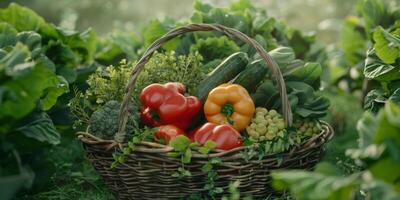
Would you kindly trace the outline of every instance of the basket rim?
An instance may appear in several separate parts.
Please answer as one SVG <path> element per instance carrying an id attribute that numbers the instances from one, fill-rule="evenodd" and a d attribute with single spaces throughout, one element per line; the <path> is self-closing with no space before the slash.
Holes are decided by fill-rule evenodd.
<path id="1" fill-rule="evenodd" d="M 334 135 L 334 132 L 332 128 L 328 123 L 324 121 L 320 121 L 322 129 L 321 133 L 301 143 L 300 145 L 296 145 L 288 151 L 270 154 L 265 155 L 265 157 L 273 157 L 277 155 L 289 155 L 301 153 L 310 149 L 316 148 L 331 140 Z M 117 146 L 121 150 L 128 142 L 120 143 L 114 140 L 105 140 L 97 137 L 87 132 L 77 132 L 77 138 L 86 145 L 91 145 L 101 149 L 105 151 L 109 151 L 113 149 Z M 167 145 L 161 144 L 155 142 L 151 142 L 141 141 L 136 147 L 134 151 L 136 152 L 149 153 L 168 153 L 173 151 L 173 148 Z M 192 158 L 201 158 L 220 157 L 225 155 L 240 154 L 244 150 L 248 149 L 252 147 L 252 145 L 248 146 L 243 146 L 239 147 L 229 150 L 213 150 L 208 154 L 202 154 L 196 151 L 192 151 Z"/>

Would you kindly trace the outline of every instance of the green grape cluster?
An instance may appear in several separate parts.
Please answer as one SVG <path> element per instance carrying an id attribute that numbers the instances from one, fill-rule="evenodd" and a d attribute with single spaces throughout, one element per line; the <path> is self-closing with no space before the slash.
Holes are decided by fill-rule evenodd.
<path id="1" fill-rule="evenodd" d="M 304 137 L 312 137 L 321 133 L 322 128 L 320 123 L 318 120 L 308 119 L 299 119 L 295 121 L 294 126 L 296 129 L 296 133 L 301 136 Z"/>
<path id="2" fill-rule="evenodd" d="M 283 138 L 286 132 L 285 127 L 284 119 L 282 117 L 277 111 L 272 109 L 268 111 L 266 108 L 259 107 L 255 109 L 255 114 L 250 125 L 246 129 L 249 136 L 249 140 L 253 142 L 271 141 L 279 137 Z"/>

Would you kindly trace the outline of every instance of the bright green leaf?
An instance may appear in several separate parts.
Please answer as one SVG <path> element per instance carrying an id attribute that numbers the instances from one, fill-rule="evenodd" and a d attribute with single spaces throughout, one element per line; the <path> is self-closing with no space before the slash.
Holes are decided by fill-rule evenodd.
<path id="1" fill-rule="evenodd" d="M 377 56 L 384 62 L 387 64 L 393 64 L 400 56 L 400 36 L 396 36 L 391 34 L 385 30 L 381 27 L 379 27 L 374 30 L 373 37 L 375 42 L 374 47 L 376 51 Z"/>

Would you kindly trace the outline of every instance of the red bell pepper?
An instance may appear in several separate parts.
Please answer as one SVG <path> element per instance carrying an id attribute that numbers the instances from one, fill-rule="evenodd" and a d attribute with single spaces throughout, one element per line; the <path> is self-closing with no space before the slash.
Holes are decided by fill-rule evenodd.
<path id="1" fill-rule="evenodd" d="M 226 124 L 220 125 L 215 124 L 211 123 L 206 123 L 195 131 L 194 134 L 194 141 L 198 142 L 202 144 L 206 143 L 206 141 L 210 140 L 215 142 L 217 145 L 216 149 L 227 150 L 234 149 L 232 148 L 240 147 L 242 144 L 242 138 L 239 132 L 229 125 Z"/>
<path id="2" fill-rule="evenodd" d="M 143 89 L 139 97 L 142 104 L 140 117 L 143 123 L 147 125 L 155 127 L 162 125 L 170 124 L 174 125 L 183 130 L 186 130 L 189 126 L 191 122 L 193 117 L 200 111 L 202 105 L 200 101 L 197 97 L 193 96 L 184 97 L 183 93 L 185 92 L 185 87 L 182 83 L 172 82 L 174 83 L 159 84 L 155 83 L 148 86 Z"/>
<path id="3" fill-rule="evenodd" d="M 163 126 L 159 126 L 154 136 L 156 140 L 162 140 L 166 143 L 164 144 L 169 144 L 170 141 L 176 137 L 180 135 L 184 135 L 185 134 L 184 131 L 177 127 L 173 125 L 161 125 Z"/>

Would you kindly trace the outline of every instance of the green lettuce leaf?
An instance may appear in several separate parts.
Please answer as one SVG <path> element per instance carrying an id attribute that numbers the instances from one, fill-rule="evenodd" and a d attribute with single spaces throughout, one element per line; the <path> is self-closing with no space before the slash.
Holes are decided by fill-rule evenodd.
<path id="1" fill-rule="evenodd" d="M 40 142 L 56 145 L 60 143 L 60 139 L 61 137 L 50 118 L 45 112 L 39 112 L 34 112 L 23 121 L 26 122 L 23 126 L 16 129 L 16 131 L 20 132 L 21 133 L 25 136 L 36 140 Z"/>
<path id="2" fill-rule="evenodd" d="M 364 30 L 360 28 L 361 24 L 360 19 L 359 19 L 355 17 L 347 17 L 344 22 L 340 31 L 340 44 L 344 52 L 344 55 L 347 61 L 348 60 L 353 65 L 358 63 L 362 61 L 365 56 L 366 40 L 364 32 Z"/>
<path id="3" fill-rule="evenodd" d="M 15 3 L 11 3 L 7 8 L 1 9 L 0 10 L 0 21 L 10 23 L 16 30 L 21 31 L 36 31 L 36 32 L 46 24 L 43 18 L 38 15 L 33 11 L 27 8 L 21 6 Z"/>
<path id="4" fill-rule="evenodd" d="M 376 51 L 377 56 L 384 62 L 387 64 L 393 64 L 400 56 L 400 35 L 393 35 L 388 32 L 381 27 L 379 27 L 374 30 L 373 37 L 375 42 L 374 47 Z"/>
<path id="5" fill-rule="evenodd" d="M 367 57 L 365 61 L 364 73 L 365 77 L 369 78 L 370 79 L 374 79 L 380 81 L 387 82 L 400 79 L 400 69 L 398 66 L 399 63 L 391 64 L 387 64 L 379 59 L 375 52 L 375 49 L 372 49 L 367 52 Z"/>
<path id="6" fill-rule="evenodd" d="M 0 118 L 10 116 L 16 118 L 20 118 L 28 114 L 36 107 L 36 103 L 44 93 L 44 90 L 51 87 L 57 87 L 59 80 L 51 69 L 44 65 L 38 65 L 34 62 L 26 62 L 30 59 L 31 53 L 26 45 L 19 43 L 17 43 L 13 50 L 0 60 L 0 74 L 4 74 L 6 80 L 0 87 Z"/>

